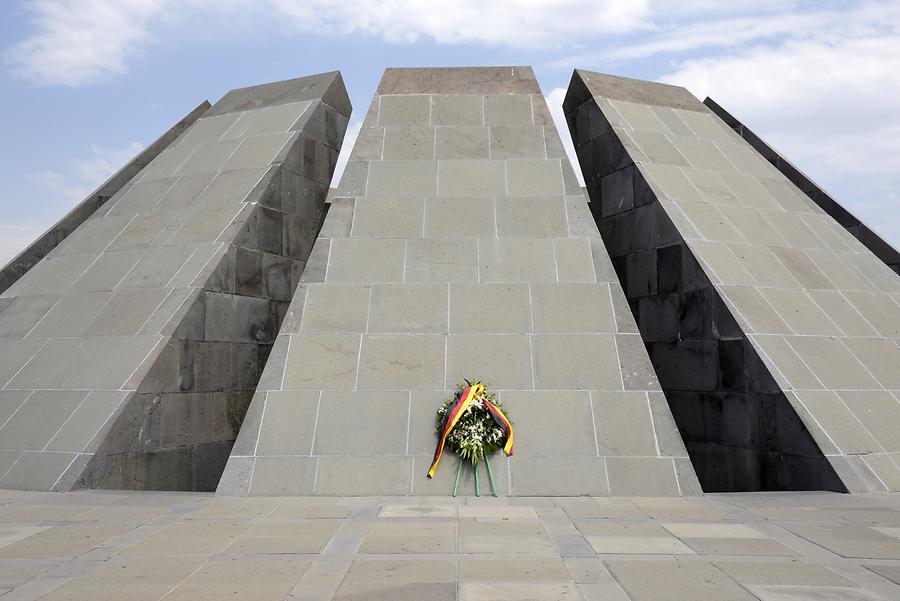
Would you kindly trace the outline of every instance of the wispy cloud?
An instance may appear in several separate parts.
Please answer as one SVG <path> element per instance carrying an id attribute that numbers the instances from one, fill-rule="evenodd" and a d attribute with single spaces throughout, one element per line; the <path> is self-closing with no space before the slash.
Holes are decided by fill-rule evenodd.
<path id="1" fill-rule="evenodd" d="M 30 14 L 34 31 L 4 52 L 5 61 L 18 73 L 38 83 L 74 86 L 127 72 L 129 61 L 151 42 L 155 25 L 186 19 L 200 8 L 207 26 L 216 18 L 242 10 L 248 19 L 291 31 L 370 36 L 392 43 L 408 43 L 425 39 L 448 44 L 476 43 L 514 47 L 558 47 L 572 41 L 607 33 L 624 33 L 646 28 L 650 0 L 499 0 L 488 2 L 477 0 L 446 0 L 438 6 L 427 0 L 385 1 L 379 0 L 268 0 L 239 6 L 232 0 L 73 0 L 35 0 L 25 5 Z"/>
<path id="2" fill-rule="evenodd" d="M 729 50 L 757 43 L 773 44 L 789 40 L 818 40 L 824 42 L 840 39 L 859 39 L 894 30 L 900 20 L 900 7 L 897 3 L 878 0 L 836 8 L 799 4 L 786 9 L 778 4 L 762 3 L 753 10 L 741 6 L 723 5 L 736 10 L 728 12 L 712 11 L 701 14 L 684 14 L 685 7 L 671 19 L 659 18 L 653 32 L 637 40 L 616 40 L 614 44 L 605 44 L 580 52 L 566 54 L 550 62 L 555 66 L 590 65 L 599 68 L 632 60 L 663 56 L 676 61 L 687 54 L 712 50 Z"/>
<path id="3" fill-rule="evenodd" d="M 380 37 L 389 42 L 413 42 L 426 38 L 441 43 L 478 43 L 502 45 L 520 48 L 537 45 L 542 47 L 557 46 L 567 41 L 605 33 L 620 33 L 633 31 L 645 27 L 649 9 L 649 0 L 497 0 L 486 2 L 479 0 L 445 0 L 437 4 L 428 0 L 387 1 L 355 0 L 336 2 L 329 0 L 269 0 L 276 11 L 291 19 L 296 30 L 367 34 Z"/>
<path id="4" fill-rule="evenodd" d="M 137 142 L 133 142 L 120 149 L 110 149 L 95 145 L 88 146 L 84 157 L 75 160 L 64 170 L 48 170 L 30 174 L 29 179 L 45 193 L 53 197 L 55 205 L 66 210 L 85 197 L 145 147 Z"/>
<path id="5" fill-rule="evenodd" d="M 127 61 L 141 51 L 150 38 L 149 23 L 160 14 L 167 0 L 118 0 L 111 2 L 104 0 L 34 0 L 27 5 L 35 32 L 4 52 L 4 59 L 19 74 L 38 83 L 50 83 L 72 86 L 127 72 Z"/>

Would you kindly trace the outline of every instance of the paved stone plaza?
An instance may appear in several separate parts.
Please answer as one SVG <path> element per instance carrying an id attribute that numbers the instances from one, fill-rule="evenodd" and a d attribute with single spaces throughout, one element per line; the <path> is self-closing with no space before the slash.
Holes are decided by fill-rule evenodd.
<path id="1" fill-rule="evenodd" d="M 812 601 L 900 600 L 900 494 L 777 493 L 721 494 L 690 498 L 539 498 L 360 497 L 224 498 L 198 493 L 128 493 L 93 491 L 61 494 L 5 491 L 0 494 L 0 590 L 3 601 L 207 600 L 478 601 Z"/>

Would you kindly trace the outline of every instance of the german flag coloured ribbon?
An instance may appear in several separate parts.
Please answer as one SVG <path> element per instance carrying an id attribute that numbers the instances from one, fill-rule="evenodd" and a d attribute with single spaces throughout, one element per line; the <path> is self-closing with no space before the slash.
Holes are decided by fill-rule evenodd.
<path id="1" fill-rule="evenodd" d="M 443 453 L 448 437 L 462 416 L 475 400 L 483 395 L 485 390 L 483 384 L 477 383 L 457 392 L 454 403 L 447 413 L 440 431 L 439 441 L 435 452 L 432 464 L 428 472 L 428 478 L 433 478 Z M 512 425 L 500 409 L 486 398 L 481 400 L 495 421 L 503 430 L 507 438 L 503 451 L 508 455 L 512 455 L 514 441 Z"/>
<path id="2" fill-rule="evenodd" d="M 499 425 L 506 435 L 507 439 L 503 449 L 504 453 L 508 456 L 514 455 L 514 437 L 512 425 L 504 414 L 501 409 L 485 398 L 484 404 L 497 424 Z"/>

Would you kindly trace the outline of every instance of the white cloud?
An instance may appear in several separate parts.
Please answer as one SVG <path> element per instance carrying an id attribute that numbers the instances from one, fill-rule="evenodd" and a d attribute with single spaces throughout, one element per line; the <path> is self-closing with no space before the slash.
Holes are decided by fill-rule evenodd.
<path id="1" fill-rule="evenodd" d="M 603 33 L 632 31 L 644 27 L 649 8 L 647 0 L 495 0 L 488 2 L 477 0 L 445 0 L 437 4 L 430 0 L 346 0 L 340 3 L 329 0 L 270 0 L 275 9 L 292 20 L 294 27 L 301 31 L 357 33 L 379 36 L 390 42 L 412 42 L 425 38 L 441 43 L 463 43 L 470 42 L 505 45 L 514 47 L 553 46 L 572 40 Z"/>
<path id="2" fill-rule="evenodd" d="M 4 57 L 16 72 L 38 83 L 74 86 L 127 72 L 129 60 L 139 53 L 153 38 L 151 32 L 155 25 L 185 20 L 191 15 L 201 15 L 205 26 L 224 15 L 233 20 L 234 10 L 243 10 L 245 19 L 263 20 L 265 28 L 277 27 L 296 32 L 373 36 L 392 43 L 405 43 L 426 40 L 449 44 L 476 43 L 523 48 L 555 48 L 601 34 L 619 34 L 648 28 L 649 0 L 499 0 L 488 2 L 477 0 L 446 0 L 438 6 L 429 0 L 266 0 L 239 8 L 233 0 L 70 0 L 36 0 L 27 4 L 36 31 L 6 50 Z"/>
<path id="3" fill-rule="evenodd" d="M 4 58 L 16 72 L 36 82 L 60 84 L 73 86 L 108 76 L 127 72 L 127 59 L 138 53 L 150 39 L 149 22 L 161 12 L 167 0 L 118 0 L 111 2 L 104 0 L 35 0 L 27 5 L 32 14 L 32 21 L 37 31 L 4 52 Z"/>

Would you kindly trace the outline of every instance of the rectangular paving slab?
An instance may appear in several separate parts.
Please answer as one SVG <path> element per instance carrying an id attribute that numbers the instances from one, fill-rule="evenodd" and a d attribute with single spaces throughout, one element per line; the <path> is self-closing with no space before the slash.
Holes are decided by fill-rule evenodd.
<path id="1" fill-rule="evenodd" d="M 517 452 L 511 459 L 493 458 L 493 473 L 501 495 L 689 495 L 701 492 L 669 410 L 654 399 L 660 389 L 630 313 L 616 310 L 625 300 L 582 192 L 576 182 L 533 72 L 528 68 L 388 69 L 378 88 L 218 488 L 219 495 L 449 495 L 457 460 L 446 454 L 434 481 L 425 478 L 435 445 L 434 414 L 464 378 L 484 380 L 505 405 L 516 429 Z M 474 535 L 462 541 L 474 549 L 502 550 L 502 546 Z M 546 534 L 528 539 L 528 550 L 552 549 Z M 460 485 L 469 491 L 473 486 L 471 468 Z M 481 472 L 482 491 L 488 491 L 486 472 Z"/>
<path id="2" fill-rule="evenodd" d="M 321 223 L 328 186 L 350 111 L 341 76 L 337 72 L 231 91 L 181 134 L 138 173 L 0 297 L 0 390 L 5 412 L 0 427 L 0 488 L 67 490 L 82 487 L 194 490 L 214 490 Z"/>
<path id="3" fill-rule="evenodd" d="M 900 475 L 895 432 L 900 418 L 900 330 L 900 277 L 702 103 L 683 88 L 578 70 L 573 76 L 564 107 L 591 201 L 590 207 L 613 263 L 704 491 L 829 489 L 843 491 L 898 490 Z"/>

